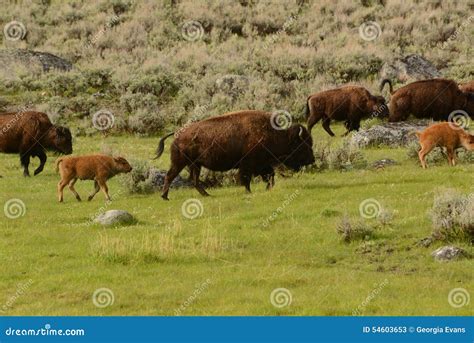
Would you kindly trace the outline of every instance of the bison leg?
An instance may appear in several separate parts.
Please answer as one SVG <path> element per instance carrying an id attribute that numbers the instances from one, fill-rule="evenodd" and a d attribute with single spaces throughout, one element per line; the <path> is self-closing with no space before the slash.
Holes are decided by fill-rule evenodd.
<path id="1" fill-rule="evenodd" d="M 422 144 L 422 147 L 418 154 L 420 161 L 421 164 L 423 169 L 426 169 L 427 167 L 427 165 L 425 159 L 426 155 L 431 151 L 433 147 L 431 146 L 423 146 Z"/>
<path id="2" fill-rule="evenodd" d="M 58 184 L 58 191 L 57 189 L 58 195 L 58 200 L 59 202 L 63 202 L 63 190 L 66 186 L 69 183 L 65 180 L 61 179 L 59 183 Z"/>
<path id="3" fill-rule="evenodd" d="M 191 174 L 190 173 L 192 180 L 195 187 L 202 196 L 209 196 L 209 195 L 203 187 L 201 183 L 199 178 L 201 170 L 201 167 L 199 166 L 192 166 L 191 168 L 190 166 Z"/>
<path id="4" fill-rule="evenodd" d="M 322 125 L 325 131 L 331 136 L 335 136 L 335 135 L 331 129 L 330 127 L 330 123 L 331 119 L 326 117 L 326 118 L 323 119 Z"/>
<path id="5" fill-rule="evenodd" d="M 310 115 L 310 116 L 307 121 L 307 127 L 309 132 L 311 132 L 311 129 L 318 123 L 321 118 L 321 116 L 317 114 L 313 115 Z"/>
<path id="6" fill-rule="evenodd" d="M 248 169 L 243 169 L 242 166 L 239 171 L 239 176 L 241 184 L 243 185 L 248 193 L 251 193 L 250 185 L 252 173 L 247 170 Z"/>
<path id="7" fill-rule="evenodd" d="M 44 151 L 41 150 L 37 152 L 36 155 L 40 160 L 40 164 L 38 168 L 34 171 L 34 175 L 36 176 L 38 174 L 43 171 L 45 164 L 47 160 L 47 157 Z"/>
<path id="8" fill-rule="evenodd" d="M 102 179 L 97 179 L 97 182 L 100 188 L 104 194 L 107 201 L 111 201 L 111 200 L 110 196 L 108 192 L 108 188 L 106 184 L 106 181 Z"/>
<path id="9" fill-rule="evenodd" d="M 455 166 L 456 163 L 455 160 L 456 155 L 454 149 L 452 148 L 447 148 L 448 162 L 451 166 Z"/>
<path id="10" fill-rule="evenodd" d="M 100 189 L 99 185 L 97 181 L 94 181 L 94 191 L 89 195 L 88 200 L 89 201 L 91 201 L 94 197 L 100 190 Z"/>
<path id="11" fill-rule="evenodd" d="M 342 136 L 344 137 L 348 135 L 351 131 L 358 131 L 360 127 L 360 121 L 358 122 L 354 122 L 350 120 L 349 120 L 345 122 L 345 126 L 347 130 Z"/>
<path id="12" fill-rule="evenodd" d="M 21 153 L 20 157 L 21 165 L 23 166 L 24 170 L 23 174 L 25 177 L 29 177 L 30 176 L 28 168 L 29 166 L 30 161 L 30 157 L 29 153 L 25 153 L 23 156 Z"/>
<path id="13" fill-rule="evenodd" d="M 266 189 L 269 190 L 274 186 L 274 178 L 275 174 L 273 168 L 270 167 L 269 169 L 262 172 L 261 176 L 263 181 L 268 183 Z"/>
<path id="14" fill-rule="evenodd" d="M 163 190 L 161 197 L 165 200 L 169 200 L 168 198 L 168 194 L 170 186 L 172 182 L 180 172 L 184 169 L 185 165 L 175 165 L 173 164 L 166 174 L 164 183 Z"/>
<path id="15" fill-rule="evenodd" d="M 74 187 L 74 184 L 77 182 L 77 178 L 72 179 L 69 183 L 69 188 L 71 191 L 75 196 L 78 201 L 81 201 L 80 195 L 77 192 Z"/>

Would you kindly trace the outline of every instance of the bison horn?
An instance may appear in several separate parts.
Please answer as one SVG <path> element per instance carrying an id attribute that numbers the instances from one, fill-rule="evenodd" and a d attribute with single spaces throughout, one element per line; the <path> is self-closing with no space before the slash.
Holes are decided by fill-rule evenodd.
<path id="1" fill-rule="evenodd" d="M 303 129 L 300 125 L 299 132 L 299 134 L 298 134 L 301 139 L 303 139 Z"/>

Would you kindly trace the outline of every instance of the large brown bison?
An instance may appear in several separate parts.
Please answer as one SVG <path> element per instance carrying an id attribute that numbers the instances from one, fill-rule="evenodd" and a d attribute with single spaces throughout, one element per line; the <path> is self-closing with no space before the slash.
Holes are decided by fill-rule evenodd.
<path id="1" fill-rule="evenodd" d="M 67 128 L 53 125 L 45 113 L 30 111 L 20 111 L 13 113 L 6 113 L 0 114 L 0 152 L 9 153 L 19 153 L 21 164 L 24 169 L 24 176 L 29 176 L 29 172 L 28 168 L 31 156 L 40 158 L 40 166 L 34 171 L 34 176 L 42 171 L 46 162 L 47 158 L 45 151 L 50 150 L 66 154 L 72 153 L 72 140 L 70 131 Z"/>
<path id="2" fill-rule="evenodd" d="M 385 100 L 382 96 L 374 96 L 365 88 L 357 86 L 345 86 L 316 93 L 307 98 L 306 109 L 305 115 L 306 115 L 308 131 L 311 131 L 312 127 L 320 120 L 322 120 L 322 126 L 329 135 L 335 136 L 330 127 L 331 120 L 340 121 L 344 121 L 347 132 L 343 135 L 347 135 L 350 131 L 359 129 L 361 119 L 371 116 L 377 116 L 384 117 L 388 115 L 388 111 Z"/>
<path id="3" fill-rule="evenodd" d="M 471 81 L 463 83 L 458 86 L 461 91 L 466 92 L 474 93 L 474 81 Z"/>
<path id="4" fill-rule="evenodd" d="M 405 121 L 411 114 L 418 118 L 431 118 L 435 120 L 448 120 L 450 113 L 461 110 L 465 111 L 472 117 L 474 114 L 474 95 L 470 93 L 463 93 L 454 81 L 446 79 L 432 79 L 413 82 L 394 91 L 390 80 L 386 79 L 381 81 L 380 89 L 381 91 L 387 82 L 390 88 L 391 98 L 389 106 L 389 122 Z"/>
<path id="5" fill-rule="evenodd" d="M 250 184 L 252 176 L 261 175 L 270 185 L 272 181 L 275 165 L 282 164 L 294 170 L 298 170 L 303 166 L 314 163 L 311 134 L 301 125 L 295 124 L 287 128 L 275 126 L 271 112 L 249 110 L 230 113 L 193 123 L 179 131 L 174 140 L 171 147 L 171 166 L 166 176 L 162 195 L 163 199 L 168 200 L 168 193 L 171 182 L 184 168 L 188 167 L 195 187 L 201 195 L 209 195 L 200 183 L 199 177 L 202 166 L 213 171 L 227 171 L 233 169 L 239 169 L 240 181 L 250 193 Z M 158 146 L 156 159 L 163 154 L 165 139 L 175 133 L 171 133 L 161 139 Z"/>

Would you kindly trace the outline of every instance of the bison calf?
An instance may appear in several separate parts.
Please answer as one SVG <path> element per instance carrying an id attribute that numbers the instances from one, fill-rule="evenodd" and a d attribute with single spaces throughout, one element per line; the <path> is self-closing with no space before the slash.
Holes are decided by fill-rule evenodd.
<path id="1" fill-rule="evenodd" d="M 133 169 L 125 158 L 119 157 L 113 157 L 102 155 L 88 155 L 90 156 L 67 157 L 59 158 L 56 162 L 56 170 L 59 170 L 61 179 L 58 185 L 58 196 L 59 202 L 63 202 L 63 190 L 66 185 L 69 185 L 69 189 L 73 192 L 77 200 L 81 201 L 80 196 L 74 188 L 74 185 L 77 179 L 86 180 L 94 180 L 94 190 L 88 198 L 89 202 L 101 189 L 105 195 L 106 199 L 110 201 L 106 181 L 112 177 L 120 173 L 128 173 Z"/>
<path id="2" fill-rule="evenodd" d="M 455 165 L 455 149 L 462 147 L 466 148 L 468 150 L 474 150 L 474 136 L 470 134 L 454 123 L 443 122 L 432 125 L 421 132 L 416 132 L 416 134 L 419 138 L 421 149 L 418 154 L 422 166 L 424 169 L 428 167 L 425 160 L 426 155 L 437 146 L 441 147 L 447 147 L 448 163 L 453 166 Z"/>

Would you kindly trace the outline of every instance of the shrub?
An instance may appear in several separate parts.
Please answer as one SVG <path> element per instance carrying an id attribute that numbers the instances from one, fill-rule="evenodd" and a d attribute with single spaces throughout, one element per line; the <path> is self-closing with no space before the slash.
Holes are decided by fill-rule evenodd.
<path id="1" fill-rule="evenodd" d="M 361 169 L 367 167 L 367 161 L 364 155 L 358 147 L 349 143 L 348 141 L 344 141 L 343 145 L 337 148 L 330 152 L 327 156 L 328 164 L 330 169 L 341 170 Z"/>
<path id="2" fill-rule="evenodd" d="M 374 231 L 373 227 L 369 225 L 365 222 L 361 220 L 354 220 L 346 215 L 340 221 L 337 225 L 336 232 L 342 236 L 343 241 L 348 243 L 357 240 L 364 240 L 372 238 L 374 235 Z"/>
<path id="3" fill-rule="evenodd" d="M 430 214 L 433 226 L 433 236 L 438 239 L 445 240 L 462 239 L 474 240 L 474 194 L 470 194 L 469 196 L 463 195 L 452 189 L 449 189 L 435 196 L 434 202 Z"/>
<path id="4" fill-rule="evenodd" d="M 158 112 L 158 110 L 150 112 L 144 109 L 140 109 L 133 115 L 128 118 L 128 124 L 129 130 L 135 133 L 148 134 L 157 133 L 165 127 L 166 122 L 165 118 L 162 113 Z"/>
<path id="5" fill-rule="evenodd" d="M 131 172 L 125 175 L 121 175 L 119 178 L 120 183 L 127 189 L 129 193 L 149 194 L 154 192 L 153 176 L 151 172 L 151 165 L 146 161 L 131 160 L 130 163 L 133 168 Z"/>

